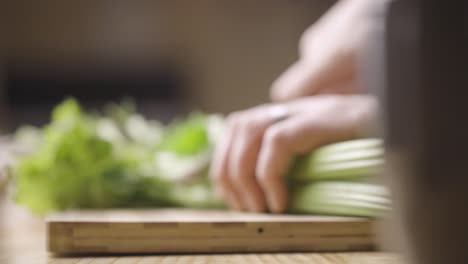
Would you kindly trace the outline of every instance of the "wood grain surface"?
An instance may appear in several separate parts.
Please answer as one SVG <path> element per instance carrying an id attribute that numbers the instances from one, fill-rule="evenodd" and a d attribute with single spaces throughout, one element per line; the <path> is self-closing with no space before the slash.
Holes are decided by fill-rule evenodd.
<path id="1" fill-rule="evenodd" d="M 329 253 L 325 254 L 311 253 L 290 253 L 288 254 L 241 254 L 207 255 L 182 255 L 160 256 L 138 256 L 116 257 L 94 257 L 72 258 L 62 259 L 64 258 L 51 258 L 49 263 L 60 264 L 72 263 L 77 264 L 102 264 L 106 263 L 119 264 L 148 264 L 153 263 L 176 264 L 199 264 L 203 263 L 222 264 L 291 264 L 297 263 L 330 264 L 401 264 L 402 262 L 397 255 L 381 253 Z"/>
<path id="2" fill-rule="evenodd" d="M 328 264 L 400 264 L 404 263 L 398 255 L 379 252 L 326 253 L 285 253 L 263 254 L 228 254 L 166 255 L 133 255 L 129 256 L 119 255 L 98 256 L 88 255 L 71 257 L 54 255 L 47 253 L 45 245 L 45 222 L 40 218 L 32 215 L 22 208 L 15 205 L 8 201 L 0 199 L 1 217 L 0 242 L 0 263 L 11 264 L 39 264 L 43 263 L 66 264 L 75 264 L 136 263 L 141 264 L 156 263 L 175 264 L 228 263 L 281 264 L 307 263 Z"/>
<path id="3" fill-rule="evenodd" d="M 289 264 L 302 263 L 325 264 L 402 264 L 404 263 L 398 255 L 386 253 L 368 252 L 360 252 L 358 253 L 286 253 L 264 254 L 220 254 L 216 255 L 212 254 L 208 255 L 170 255 L 150 256 L 146 255 L 122 256 L 93 256 L 71 257 L 61 257 L 47 256 L 39 254 L 34 255 L 22 256 L 18 255 L 7 258 L 0 258 L 0 263 L 11 264 L 39 264 L 43 263 L 64 264 L 160 264 L 200 264 L 204 263 L 217 264 L 245 264 Z"/>
<path id="4" fill-rule="evenodd" d="M 375 245 L 375 235 L 373 229 L 373 222 L 365 218 L 335 217 L 295 215 L 278 215 L 245 213 L 226 211 L 175 209 L 161 209 L 157 210 L 110 210 L 63 212 L 50 216 L 47 220 L 48 247 L 50 252 L 64 254 L 103 253 L 178 253 L 263 252 L 300 252 L 372 250 Z"/>

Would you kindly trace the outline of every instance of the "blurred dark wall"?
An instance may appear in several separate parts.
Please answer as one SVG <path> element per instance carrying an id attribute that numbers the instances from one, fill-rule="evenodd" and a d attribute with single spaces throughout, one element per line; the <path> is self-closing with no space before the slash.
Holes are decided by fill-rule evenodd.
<path id="1" fill-rule="evenodd" d="M 261 103 L 268 99 L 268 88 L 276 76 L 297 58 L 297 41 L 302 31 L 320 16 L 333 2 L 320 0 L 224 1 L 209 0 L 197 1 L 170 0 L 148 1 L 99 0 L 95 1 L 52 1 L 12 0 L 2 2 L 2 11 L 7 26 L 3 35 L 5 80 L 4 93 L 11 124 L 35 121 L 43 122 L 50 107 L 67 95 L 74 95 L 90 106 L 125 96 L 135 97 L 147 113 L 153 117 L 166 119 L 194 108 L 212 112 L 227 112 Z"/>

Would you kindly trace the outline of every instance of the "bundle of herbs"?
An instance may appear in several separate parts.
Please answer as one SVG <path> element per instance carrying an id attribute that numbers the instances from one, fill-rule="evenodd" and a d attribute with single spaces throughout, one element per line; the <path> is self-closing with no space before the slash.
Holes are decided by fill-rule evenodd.
<path id="1" fill-rule="evenodd" d="M 103 113 L 85 112 L 75 99 L 67 99 L 53 110 L 50 123 L 42 128 L 24 127 L 18 130 L 15 136 L 16 143 L 31 147 L 29 153 L 20 155 L 13 171 L 17 201 L 38 213 L 74 208 L 166 207 L 221 208 L 225 205 L 214 194 L 207 174 L 214 147 L 223 130 L 223 120 L 221 116 L 196 113 L 167 125 L 148 119 L 137 113 L 131 104 L 112 105 Z M 383 147 L 380 139 L 357 139 L 324 146 L 308 154 L 295 158 L 286 178 L 290 187 L 289 213 L 318 214 L 377 217 L 390 208 L 389 192 L 383 187 L 371 182 L 370 178 L 378 171 L 383 162 Z"/>

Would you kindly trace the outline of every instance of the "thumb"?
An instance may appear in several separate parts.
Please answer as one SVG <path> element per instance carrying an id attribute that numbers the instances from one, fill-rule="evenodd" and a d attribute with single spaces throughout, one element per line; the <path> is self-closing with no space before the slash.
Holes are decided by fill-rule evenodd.
<path id="1" fill-rule="evenodd" d="M 272 85 L 270 95 L 271 99 L 276 102 L 280 102 L 289 101 L 297 98 L 314 95 L 321 94 L 337 93 L 341 94 L 356 90 L 357 83 L 354 79 L 356 75 L 355 59 L 352 53 L 338 55 L 325 61 L 315 61 L 309 62 L 302 60 L 295 63 L 280 76 Z"/>

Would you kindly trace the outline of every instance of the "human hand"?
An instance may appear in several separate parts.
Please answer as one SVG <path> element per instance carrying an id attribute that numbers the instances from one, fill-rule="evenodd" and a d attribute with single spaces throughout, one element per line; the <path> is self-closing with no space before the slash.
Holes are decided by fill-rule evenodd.
<path id="1" fill-rule="evenodd" d="M 270 93 L 273 101 L 285 101 L 300 97 L 321 94 L 349 94 L 358 93 L 362 87 L 357 76 L 358 64 L 358 58 L 365 46 L 368 31 L 375 22 L 373 12 L 379 7 L 390 0 L 341 0 L 317 22 L 304 32 L 299 44 L 300 56 L 299 60 L 283 73 L 273 84 Z"/>
<path id="2" fill-rule="evenodd" d="M 356 137 L 364 126 L 372 119 L 376 109 L 376 99 L 370 96 L 344 95 L 324 95 L 304 98 L 289 102 L 281 106 L 271 104 L 258 106 L 251 109 L 231 114 L 227 119 L 227 128 L 221 141 L 217 146 L 210 172 L 216 189 L 232 209 L 260 212 L 268 209 L 273 212 L 282 212 L 286 209 L 288 196 L 284 180 L 291 159 L 296 155 L 307 153 L 321 145 Z M 279 109 L 287 109 L 288 115 L 286 119 L 275 122 L 275 116 Z"/>

